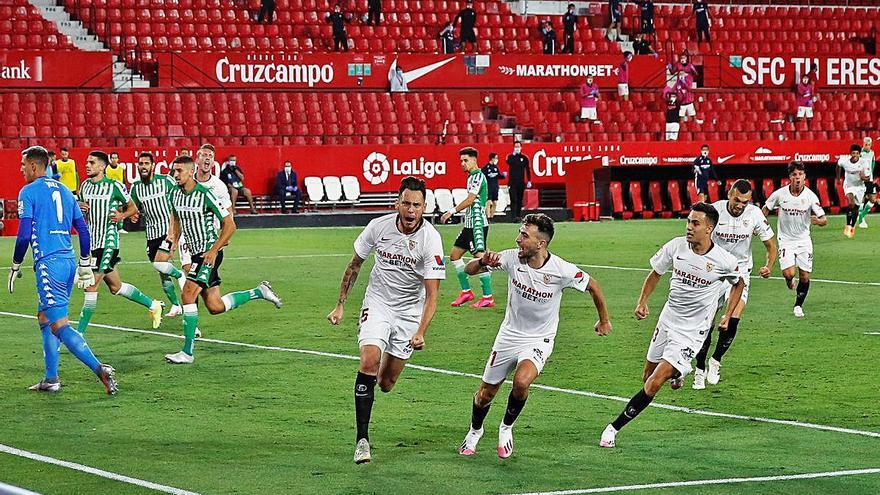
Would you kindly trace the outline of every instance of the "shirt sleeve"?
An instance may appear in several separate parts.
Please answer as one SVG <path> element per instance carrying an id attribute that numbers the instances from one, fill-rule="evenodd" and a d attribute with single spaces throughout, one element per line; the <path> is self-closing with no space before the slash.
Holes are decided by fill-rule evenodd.
<path id="1" fill-rule="evenodd" d="M 20 219 L 29 218 L 34 218 L 34 203 L 28 190 L 22 189 L 19 194 L 18 203 L 18 216 Z"/>
<path id="2" fill-rule="evenodd" d="M 779 190 L 772 192 L 765 202 L 765 206 L 770 210 L 774 210 L 778 207 L 779 197 Z"/>
<path id="3" fill-rule="evenodd" d="M 376 242 L 376 229 L 375 220 L 370 222 L 367 226 L 356 239 L 354 243 L 354 249 L 356 254 L 362 259 L 367 259 L 371 252 L 375 248 Z"/>
<path id="4" fill-rule="evenodd" d="M 756 208 L 756 213 L 753 215 L 755 226 L 753 230 L 753 235 L 758 236 L 761 241 L 764 242 L 774 237 L 774 233 L 767 219 L 760 210 Z"/>
<path id="5" fill-rule="evenodd" d="M 113 195 L 114 198 L 120 200 L 123 204 L 127 204 L 131 199 L 131 198 L 128 192 L 122 184 L 116 181 L 113 181 L 113 186 L 114 190 Z"/>
<path id="6" fill-rule="evenodd" d="M 440 233 L 434 232 L 427 238 L 427 244 L 424 248 L 423 255 L 422 271 L 423 279 L 427 280 L 429 279 L 444 280 L 446 277 L 446 270 L 444 258 L 444 253 Z"/>
<path id="7" fill-rule="evenodd" d="M 573 264 L 568 263 L 565 268 L 565 288 L 572 288 L 584 293 L 589 285 L 591 278 L 589 274 Z"/>
<path id="8" fill-rule="evenodd" d="M 812 212 L 818 217 L 822 217 L 826 215 L 824 209 L 820 206 L 818 197 L 814 193 L 811 196 L 811 204 Z"/>
<path id="9" fill-rule="evenodd" d="M 474 174 L 469 177 L 467 184 L 467 192 L 470 194 L 479 195 L 480 191 L 480 187 L 485 178 L 486 177 L 482 174 Z"/>
<path id="10" fill-rule="evenodd" d="M 209 211 L 215 214 L 221 220 L 226 218 L 229 214 L 228 210 L 222 206 L 215 196 L 209 191 L 205 195 L 205 208 Z"/>
<path id="11" fill-rule="evenodd" d="M 675 244 L 677 239 L 673 239 L 665 244 L 650 260 L 650 264 L 654 271 L 661 275 L 665 274 L 672 266 L 673 262 L 673 253 L 675 249 Z"/>

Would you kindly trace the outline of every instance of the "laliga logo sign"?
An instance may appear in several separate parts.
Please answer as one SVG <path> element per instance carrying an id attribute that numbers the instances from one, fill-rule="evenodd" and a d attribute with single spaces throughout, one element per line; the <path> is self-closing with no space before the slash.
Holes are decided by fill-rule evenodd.
<path id="1" fill-rule="evenodd" d="M 446 175 L 446 161 L 440 161 L 435 162 L 426 160 L 423 156 L 409 160 L 399 161 L 396 159 L 389 160 L 385 154 L 378 152 L 372 152 L 363 160 L 363 176 L 370 184 L 375 185 L 384 183 L 388 178 L 389 174 L 398 175 L 406 175 L 423 176 L 428 179 L 432 178 L 436 175 Z"/>

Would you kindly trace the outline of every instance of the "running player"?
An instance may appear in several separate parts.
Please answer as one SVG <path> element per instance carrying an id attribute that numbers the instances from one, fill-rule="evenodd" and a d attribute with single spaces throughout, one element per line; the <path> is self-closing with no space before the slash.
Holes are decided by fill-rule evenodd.
<path id="1" fill-rule="evenodd" d="M 874 176 L 873 172 L 875 164 L 875 155 L 872 148 L 873 142 L 871 137 L 864 137 L 861 156 L 868 166 L 868 179 L 865 183 L 866 189 L 864 201 L 860 208 L 859 213 L 858 224 L 860 228 L 868 228 L 865 218 L 871 210 L 876 202 L 877 185 L 874 181 Z"/>
<path id="2" fill-rule="evenodd" d="M 847 203 L 846 216 L 846 225 L 844 231 L 844 235 L 849 238 L 853 238 L 855 234 L 855 227 L 859 214 L 859 210 L 865 200 L 866 184 L 870 176 L 870 169 L 866 161 L 861 159 L 861 147 L 856 144 L 852 144 L 849 157 L 841 156 L 838 161 L 837 174 L 837 180 L 840 180 L 841 169 L 846 174 L 843 180 L 843 188 Z"/>
<path id="3" fill-rule="evenodd" d="M 191 157 L 181 156 L 172 161 L 172 173 L 179 187 L 173 189 L 170 198 L 172 216 L 168 237 L 172 244 L 176 243 L 181 235 L 185 237 L 190 248 L 192 261 L 181 296 L 184 316 L 183 326 L 185 339 L 183 349 L 177 353 L 165 355 L 166 360 L 173 364 L 190 364 L 194 362 L 194 342 L 198 325 L 198 303 L 199 294 L 210 314 L 215 315 L 233 310 L 255 299 L 264 299 L 281 309 L 282 302 L 267 281 L 261 282 L 256 288 L 221 295 L 219 268 L 223 260 L 223 250 L 236 230 L 235 222 L 227 210 L 220 207 L 211 191 L 195 180 L 195 165 Z M 218 233 L 214 219 L 222 220 L 222 228 Z"/>
<path id="4" fill-rule="evenodd" d="M 28 184 L 20 191 L 18 203 L 20 223 L 8 283 L 8 292 L 13 293 L 16 279 L 21 277 L 21 266 L 29 244 L 32 250 L 38 298 L 38 319 L 42 335 L 45 367 L 45 378 L 29 389 L 36 391 L 57 392 L 61 386 L 58 371 L 60 344 L 64 343 L 68 350 L 95 373 L 104 385 L 108 394 L 115 394 L 117 390 L 114 368 L 99 362 L 80 333 L 69 326 L 69 299 L 75 282 L 80 289 L 94 284 L 94 276 L 90 267 L 90 234 L 81 212 L 71 191 L 60 182 L 45 176 L 49 158 L 45 148 L 34 146 L 22 152 L 22 172 Z M 77 229 L 81 255 L 78 268 L 71 243 L 70 227 Z"/>
<path id="5" fill-rule="evenodd" d="M 172 246 L 167 237 L 170 220 L 170 205 L 168 197 L 176 185 L 167 175 L 155 174 L 155 163 L 153 153 L 143 151 L 139 156 L 137 169 L 140 180 L 133 183 L 131 189 L 131 198 L 146 222 L 147 255 L 154 268 L 159 272 L 163 290 L 171 303 L 171 308 L 166 317 L 178 316 L 182 311 L 175 287 L 176 283 L 172 279 L 180 279 L 184 274 L 170 263 Z"/>
<path id="6" fill-rule="evenodd" d="M 718 224 L 719 215 L 713 206 L 703 203 L 695 203 L 688 217 L 686 236 L 673 239 L 664 245 L 650 260 L 652 270 L 645 280 L 635 311 L 636 318 L 643 321 L 649 314 L 647 302 L 663 274 L 672 269 L 669 297 L 660 315 L 647 355 L 643 374 L 644 386 L 629 402 L 622 412 L 601 434 L 600 447 L 611 448 L 615 446 L 617 433 L 647 407 L 667 381 L 673 380 L 671 387 L 678 388 L 684 378 L 691 370 L 691 362 L 697 349 L 701 347 L 719 303 L 719 295 L 727 282 L 734 285 L 729 300 L 740 301 L 744 285 L 736 258 L 727 251 L 715 247 L 711 234 Z M 719 330 L 724 331 L 736 305 L 730 303 L 719 325 Z"/>
<path id="7" fill-rule="evenodd" d="M 355 380 L 354 395 L 357 434 L 354 461 L 358 464 L 371 462 L 369 427 L 374 397 L 374 388 L 377 382 L 383 392 L 391 392 L 413 351 L 424 349 L 425 336 L 436 310 L 440 281 L 446 278 L 441 236 L 431 224 L 423 220 L 426 189 L 424 180 L 406 176 L 401 182 L 395 212 L 372 220 L 354 242 L 354 253 L 342 278 L 338 301 L 334 309 L 327 317 L 331 324 L 338 325 L 342 321 L 345 303 L 357 279 L 363 263 L 371 253 L 375 251 L 375 260 L 359 316 L 359 330 L 360 366 Z"/>
<path id="8" fill-rule="evenodd" d="M 794 277 L 798 275 L 798 280 L 795 305 L 793 311 L 794 316 L 800 318 L 804 316 L 803 305 L 808 293 L 810 282 L 810 274 L 813 268 L 813 248 L 810 233 L 811 225 L 823 226 L 827 225 L 827 219 L 816 195 L 805 185 L 806 179 L 805 169 L 803 163 L 794 161 L 788 164 L 790 184 L 773 192 L 767 199 L 762 210 L 766 218 L 771 211 L 778 209 L 778 238 L 780 267 L 789 289 L 794 289 Z"/>
<path id="9" fill-rule="evenodd" d="M 553 220 L 543 214 L 529 214 L 524 218 L 516 240 L 519 249 L 510 249 L 497 253 L 488 251 L 480 258 L 471 261 L 465 268 L 470 275 L 490 270 L 502 270 L 508 273 L 508 301 L 504 320 L 501 325 L 485 368 L 481 383 L 473 399 L 470 428 L 459 450 L 461 455 L 474 455 L 483 431 L 483 424 L 493 399 L 508 375 L 514 370 L 513 386 L 509 396 L 506 411 L 500 426 L 497 452 L 500 458 L 510 458 L 514 448 L 512 426 L 526 403 L 530 386 L 540 373 L 552 353 L 559 320 L 562 291 L 567 288 L 590 292 L 600 318 L 593 327 L 599 336 L 608 335 L 612 329 L 604 297 L 598 282 L 576 266 L 549 252 L 548 247 L 554 235 Z"/>
<path id="10" fill-rule="evenodd" d="M 458 212 L 465 211 L 463 227 L 454 243 L 450 256 L 450 260 L 455 268 L 461 288 L 461 293 L 450 305 L 454 307 L 458 307 L 475 298 L 470 286 L 468 275 L 465 271 L 465 263 L 461 258 L 468 250 L 475 258 L 480 258 L 486 250 L 488 227 L 485 211 L 488 194 L 488 188 L 486 178 L 477 165 L 477 150 L 468 146 L 460 150 L 461 168 L 468 174 L 467 187 L 468 196 L 459 204 L 442 215 L 440 221 L 442 225 Z M 491 284 L 491 276 L 488 271 L 479 274 L 483 295 L 480 300 L 470 306 L 476 308 L 495 307 Z"/>
<path id="11" fill-rule="evenodd" d="M 121 183 L 105 177 L 104 172 L 109 162 L 109 158 L 106 153 L 99 151 L 92 151 L 87 158 L 86 169 L 88 179 L 81 184 L 78 193 L 80 206 L 85 212 L 91 234 L 92 269 L 95 273 L 95 284 L 85 289 L 84 300 L 77 329 L 81 333 L 85 333 L 97 305 L 99 284 L 103 281 L 113 295 L 121 296 L 148 308 L 153 328 L 158 328 L 161 322 L 163 303 L 146 295 L 133 285 L 123 282 L 115 267 L 121 259 L 119 255 L 119 237 L 118 230 L 123 220 L 135 214 L 138 210 Z"/>
<path id="12" fill-rule="evenodd" d="M 769 277 L 778 252 L 772 228 L 758 207 L 750 203 L 753 192 L 749 180 L 740 179 L 735 182 L 728 193 L 728 199 L 716 202 L 712 205 L 719 212 L 719 222 L 713 231 L 712 240 L 718 246 L 734 255 L 737 260 L 739 270 L 743 277 L 744 286 L 740 300 L 734 301 L 729 299 L 733 287 L 728 287 L 725 296 L 727 304 L 735 306 L 725 331 L 719 333 L 715 351 L 709 360 L 707 375 L 706 358 L 712 341 L 712 326 L 696 358 L 696 368 L 694 374 L 693 388 L 699 390 L 705 388 L 705 381 L 714 386 L 720 379 L 720 361 L 731 345 L 736 335 L 741 315 L 747 303 L 753 263 L 751 248 L 752 237 L 759 237 L 766 249 L 765 263 L 759 270 L 759 275 L 763 278 Z"/>

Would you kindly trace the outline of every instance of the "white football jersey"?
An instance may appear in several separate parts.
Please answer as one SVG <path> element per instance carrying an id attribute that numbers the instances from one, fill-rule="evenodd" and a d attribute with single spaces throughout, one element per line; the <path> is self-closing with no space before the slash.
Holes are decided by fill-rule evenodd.
<path id="1" fill-rule="evenodd" d="M 372 220 L 354 242 L 354 250 L 359 257 L 365 259 L 370 255 L 371 251 L 375 251 L 375 264 L 371 271 L 365 299 L 382 303 L 395 310 L 409 314 L 421 313 L 425 295 L 424 279 L 445 279 L 446 272 L 441 237 L 435 227 L 426 221 L 414 232 L 408 235 L 401 233 L 397 226 L 398 213 L 392 213 Z"/>
<path id="2" fill-rule="evenodd" d="M 666 243 L 649 261 L 654 271 L 661 275 L 672 269 L 669 297 L 659 317 L 660 323 L 675 331 L 696 332 L 708 330 L 717 309 L 719 298 L 725 283 L 735 284 L 742 277 L 736 258 L 730 253 L 715 245 L 704 255 L 698 255 L 691 248 L 685 237 L 678 237 Z"/>
<path id="3" fill-rule="evenodd" d="M 204 182 L 198 181 L 202 184 L 209 188 L 218 201 L 218 206 L 221 208 L 228 209 L 231 205 L 231 197 L 230 197 L 227 185 L 218 177 L 214 175 L 211 175 L 210 179 Z"/>
<path id="4" fill-rule="evenodd" d="M 552 254 L 541 268 L 535 269 L 519 259 L 517 248 L 501 251 L 500 267 L 490 268 L 491 271 L 505 271 L 508 275 L 508 300 L 504 318 L 495 342 L 510 344 L 526 343 L 542 339 L 553 339 L 557 332 L 562 293 L 565 288 L 573 288 L 582 292 L 586 291 L 591 277 L 575 265 Z"/>
<path id="5" fill-rule="evenodd" d="M 849 154 L 839 158 L 838 162 L 838 166 L 844 169 L 845 173 L 844 178 L 844 186 L 848 188 L 853 187 L 861 187 L 865 185 L 860 175 L 860 172 L 864 172 L 866 176 L 871 177 L 871 171 L 870 162 L 864 157 L 859 160 L 855 163 L 851 163 Z"/>
<path id="6" fill-rule="evenodd" d="M 810 241 L 811 215 L 815 214 L 819 218 L 826 214 L 819 203 L 819 199 L 809 188 L 805 187 L 798 196 L 793 196 L 788 185 L 773 192 L 765 202 L 765 206 L 771 211 L 778 209 L 778 235 L 779 241 Z"/>
<path id="7" fill-rule="evenodd" d="M 762 242 L 773 238 L 774 233 L 769 223 L 759 208 L 752 204 L 748 204 L 742 214 L 735 217 L 728 211 L 728 200 L 721 200 L 713 204 L 719 214 L 719 220 L 713 232 L 712 239 L 717 245 L 734 255 L 737 260 L 743 276 L 747 276 L 753 265 L 751 246 L 751 236 L 758 236 Z"/>

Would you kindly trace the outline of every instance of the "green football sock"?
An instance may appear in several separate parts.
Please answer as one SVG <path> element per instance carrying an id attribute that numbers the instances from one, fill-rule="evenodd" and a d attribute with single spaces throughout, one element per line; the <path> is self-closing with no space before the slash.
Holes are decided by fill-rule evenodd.
<path id="1" fill-rule="evenodd" d="M 229 293 L 221 297 L 227 311 L 229 311 L 239 307 L 254 299 L 261 299 L 264 297 L 258 288 L 248 290 Z"/>
<path id="2" fill-rule="evenodd" d="M 460 259 L 452 261 L 455 268 L 460 285 L 463 291 L 471 289 L 468 274 L 464 271 L 465 267 L 465 263 L 463 260 Z"/>
<path id="3" fill-rule="evenodd" d="M 873 205 L 873 204 L 869 202 L 870 203 L 865 203 L 861 206 L 859 210 L 858 223 L 861 223 L 870 211 Z"/>
<path id="4" fill-rule="evenodd" d="M 197 304 L 188 304 L 183 306 L 184 316 L 183 321 L 185 342 L 184 340 L 183 352 L 191 356 L 194 354 L 194 347 L 195 333 L 198 326 L 198 308 Z"/>
<path id="5" fill-rule="evenodd" d="M 153 299 L 143 293 L 136 287 L 127 283 L 122 283 L 119 290 L 115 295 L 121 296 L 129 300 L 150 308 L 153 302 Z"/>
<path id="6" fill-rule="evenodd" d="M 491 273 L 486 272 L 479 274 L 479 278 L 481 285 L 484 298 L 485 297 L 492 296 L 492 292 Z"/>
<path id="7" fill-rule="evenodd" d="M 180 306 L 180 301 L 176 294 L 175 288 L 176 284 L 174 281 L 167 277 L 163 277 L 162 284 L 163 290 L 171 303 L 176 306 Z"/>
<path id="8" fill-rule="evenodd" d="M 96 292 L 86 292 L 84 295 L 84 303 L 79 317 L 79 321 L 77 327 L 77 331 L 81 334 L 85 332 L 92 316 L 96 308 L 98 293 Z"/>

